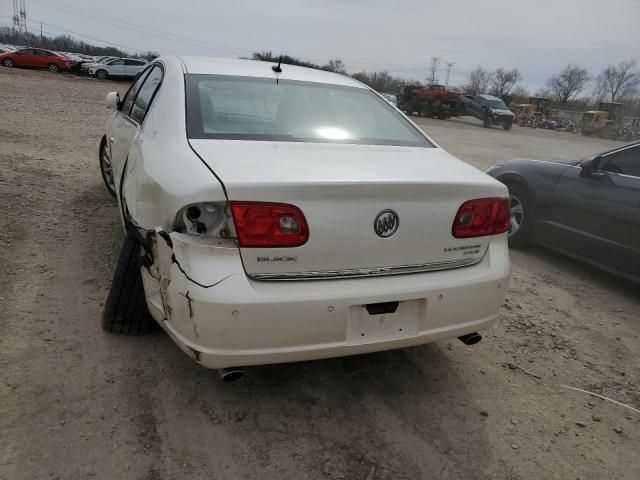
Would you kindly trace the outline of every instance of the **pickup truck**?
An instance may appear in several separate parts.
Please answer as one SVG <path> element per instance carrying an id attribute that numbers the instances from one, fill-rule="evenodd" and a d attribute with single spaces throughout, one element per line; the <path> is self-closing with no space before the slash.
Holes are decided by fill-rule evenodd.
<path id="1" fill-rule="evenodd" d="M 457 114 L 459 101 L 462 94 L 448 91 L 445 86 L 433 84 L 425 87 L 413 85 L 407 85 L 399 87 L 398 103 L 397 107 L 408 115 L 413 115 L 415 111 L 420 116 L 434 117 L 444 119 Z"/>
<path id="2" fill-rule="evenodd" d="M 491 128 L 492 125 L 502 125 L 504 130 L 510 130 L 512 127 L 514 115 L 502 100 L 496 97 L 489 95 L 478 95 L 474 97 L 465 95 L 461 97 L 461 105 L 464 113 L 475 117 L 482 121 L 485 128 Z"/>

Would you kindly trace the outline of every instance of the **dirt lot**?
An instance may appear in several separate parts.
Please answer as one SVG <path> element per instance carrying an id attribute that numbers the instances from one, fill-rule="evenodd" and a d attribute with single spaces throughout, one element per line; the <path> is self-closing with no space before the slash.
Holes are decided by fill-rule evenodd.
<path id="1" fill-rule="evenodd" d="M 121 241 L 117 209 L 103 186 L 98 170 L 97 147 L 108 113 L 102 102 L 107 90 L 124 90 L 126 85 L 0 67 L 0 479 L 8 479 L 290 479 L 520 479 L 640 479 L 640 413 L 561 386 L 567 385 L 598 393 L 640 409 L 639 365 L 640 297 L 636 286 L 542 249 L 512 253 L 513 279 L 501 316 L 479 345 L 467 348 L 457 341 L 351 358 L 254 368 L 237 384 L 221 384 L 216 373 L 195 365 L 159 330 L 149 336 L 133 338 L 105 334 L 98 323 Z M 517 156 L 549 158 L 582 156 L 608 147 L 611 142 L 567 134 L 516 127 L 510 132 L 483 129 L 474 119 L 420 120 L 420 124 L 446 149 L 479 167 Z"/>

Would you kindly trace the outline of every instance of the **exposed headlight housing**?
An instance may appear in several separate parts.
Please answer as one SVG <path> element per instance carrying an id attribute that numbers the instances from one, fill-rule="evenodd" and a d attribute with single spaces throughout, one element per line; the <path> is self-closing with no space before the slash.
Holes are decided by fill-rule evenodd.
<path id="1" fill-rule="evenodd" d="M 188 234 L 224 238 L 228 238 L 233 236 L 233 224 L 227 214 L 225 204 L 209 203 L 195 203 L 185 207 L 178 212 L 175 223 L 175 230 L 179 232 Z"/>

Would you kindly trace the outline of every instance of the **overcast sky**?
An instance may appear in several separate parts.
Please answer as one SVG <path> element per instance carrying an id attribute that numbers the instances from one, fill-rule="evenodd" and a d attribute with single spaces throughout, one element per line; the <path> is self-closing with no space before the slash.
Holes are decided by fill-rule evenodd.
<path id="1" fill-rule="evenodd" d="M 509 68 L 518 67 L 524 75 L 524 83 L 534 91 L 549 77 L 568 63 L 577 63 L 596 73 L 608 64 L 631 58 L 640 61 L 640 0 L 401 0 L 273 0 L 269 1 L 155 0 L 26 0 L 29 28 L 38 30 L 41 21 L 45 32 L 82 34 L 88 43 L 105 44 L 90 37 L 132 50 L 153 50 L 165 54 L 193 54 L 231 57 L 248 56 L 254 51 L 265 50 L 287 54 L 320 63 L 336 57 L 343 59 L 350 71 L 385 69 L 396 75 L 425 81 L 430 56 L 440 56 L 443 62 L 454 62 L 450 84 L 462 83 L 469 71 L 479 64 L 491 69 L 501 66 Z M 0 0 L 0 24 L 7 25 L 12 14 L 12 1 Z M 444 81 L 444 68 L 439 77 Z"/>

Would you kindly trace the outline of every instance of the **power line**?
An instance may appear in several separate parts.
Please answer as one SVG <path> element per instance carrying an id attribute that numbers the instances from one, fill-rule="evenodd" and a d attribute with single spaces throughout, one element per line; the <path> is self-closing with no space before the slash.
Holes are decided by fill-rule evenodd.
<path id="1" fill-rule="evenodd" d="M 175 34 L 159 31 L 120 19 L 96 13 L 62 2 L 56 2 L 55 5 L 43 0 L 31 0 L 54 9 L 57 11 L 62 10 L 67 13 L 83 18 L 89 19 L 96 22 L 135 32 L 142 35 L 151 36 L 164 40 L 195 46 L 208 50 L 213 49 L 224 50 L 236 54 L 248 54 L 249 50 L 208 42 L 204 42 Z"/>
<path id="2" fill-rule="evenodd" d="M 147 35 L 166 40 L 207 49 L 213 48 L 226 50 L 232 53 L 244 55 L 250 55 L 252 51 L 220 44 L 201 41 L 175 34 L 166 32 L 162 32 L 124 20 L 93 12 L 83 8 L 62 1 L 58 1 L 54 4 L 50 3 L 46 0 L 30 0 L 35 2 L 52 8 L 57 11 L 62 10 L 73 15 L 134 32 L 143 35 Z M 419 67 L 424 64 L 418 63 L 380 63 L 377 61 L 354 61 L 347 63 L 351 66 L 367 66 L 371 68 L 380 67 L 396 70 L 414 70 L 410 67 Z M 311 61 L 322 64 L 325 61 L 306 57 Z M 394 67 L 408 67 L 400 69 Z"/>
<path id="3" fill-rule="evenodd" d="M 48 23 L 37 19 L 33 19 L 32 23 L 41 23 L 46 26 L 59 30 L 63 32 L 69 33 L 85 38 L 107 44 L 108 45 L 117 47 L 122 48 L 136 52 L 143 52 L 146 50 L 142 50 L 128 46 L 105 40 L 95 37 L 90 36 L 54 25 Z"/>
<path id="4" fill-rule="evenodd" d="M 103 14 L 98 14 L 80 7 L 58 0 L 54 5 L 45 0 L 31 0 L 41 5 L 86 19 L 99 23 L 134 32 L 140 35 L 153 37 L 168 41 L 174 42 L 206 49 L 219 49 L 236 54 L 251 55 L 251 51 L 243 49 L 220 44 L 204 42 L 172 33 L 162 32 L 130 22 Z M 377 71 L 381 68 L 399 72 L 404 72 L 416 74 L 421 74 L 425 71 L 423 63 L 384 63 L 361 61 L 353 61 L 348 64 L 364 71 Z M 126 46 L 50 24 L 41 21 L 42 24 L 61 31 L 74 34 L 84 38 L 130 50 L 140 52 L 145 50 Z M 309 59 L 320 64 L 324 62 L 316 59 Z M 14 0 L 17 3 L 25 0 Z"/>

